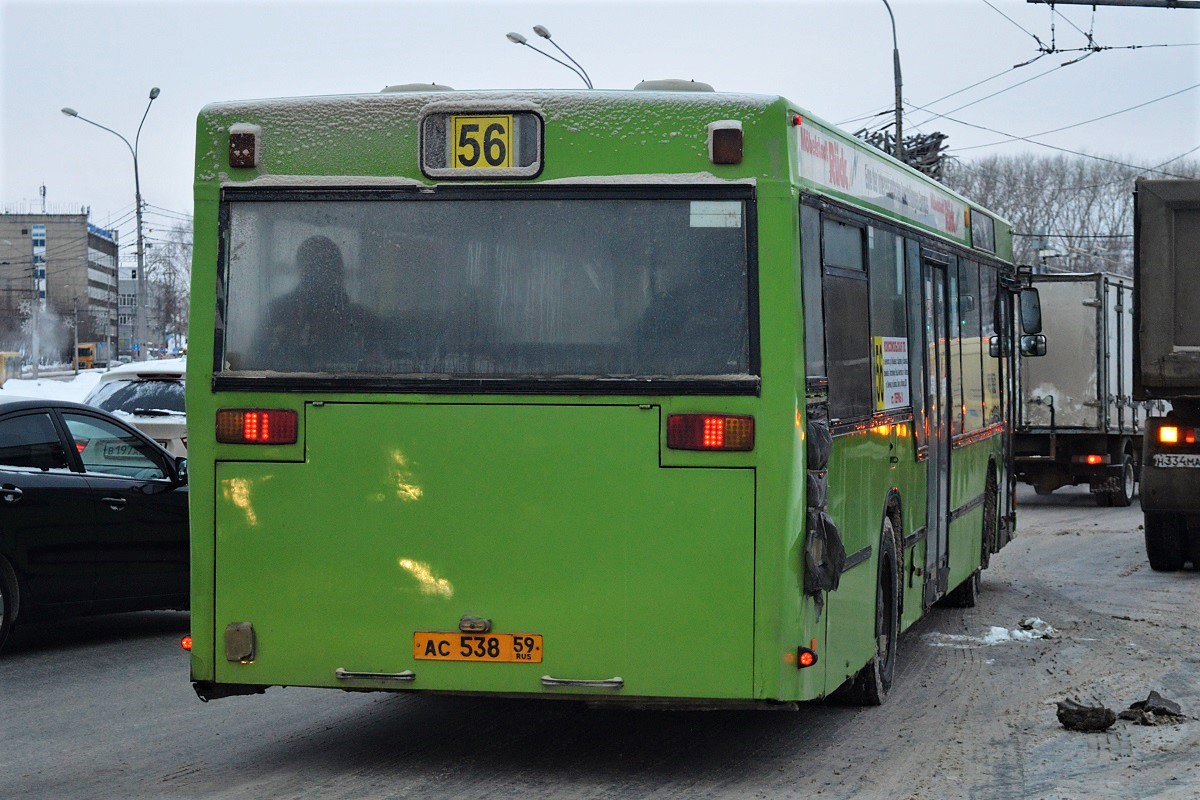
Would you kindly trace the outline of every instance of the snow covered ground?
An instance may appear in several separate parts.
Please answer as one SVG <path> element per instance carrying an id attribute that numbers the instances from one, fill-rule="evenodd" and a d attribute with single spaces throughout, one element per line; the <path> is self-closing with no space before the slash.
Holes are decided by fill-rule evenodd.
<path id="1" fill-rule="evenodd" d="M 83 370 L 76 376 L 68 374 L 64 378 L 8 379 L 0 389 L 4 396 L 16 396 L 65 400 L 76 402 L 81 402 L 99 380 L 103 370 Z"/>

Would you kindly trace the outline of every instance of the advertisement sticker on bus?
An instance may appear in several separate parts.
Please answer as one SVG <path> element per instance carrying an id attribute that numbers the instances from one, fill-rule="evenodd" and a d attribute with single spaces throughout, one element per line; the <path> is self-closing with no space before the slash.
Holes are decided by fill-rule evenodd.
<path id="1" fill-rule="evenodd" d="M 902 337 L 888 337 L 876 336 L 874 342 L 875 410 L 880 411 L 903 407 L 909 405 L 909 364 L 907 339 Z"/>
<path id="2" fill-rule="evenodd" d="M 964 243 L 969 243 L 965 226 L 966 205 L 947 193 L 935 189 L 882 158 L 843 142 L 805 121 L 800 124 L 798 141 L 800 174 L 802 178 L 866 202 L 907 219 L 928 226 Z"/>

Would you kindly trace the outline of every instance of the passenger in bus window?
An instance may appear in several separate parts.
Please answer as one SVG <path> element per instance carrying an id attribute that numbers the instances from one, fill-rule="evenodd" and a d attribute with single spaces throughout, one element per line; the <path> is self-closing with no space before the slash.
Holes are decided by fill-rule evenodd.
<path id="1" fill-rule="evenodd" d="M 306 239 L 297 250 L 296 261 L 299 282 L 294 290 L 271 301 L 254 349 L 253 363 L 246 368 L 286 372 L 346 372 L 377 371 L 381 349 L 379 324 L 374 314 L 351 299 L 345 287 L 345 267 L 340 249 L 329 237 L 316 235 Z"/>

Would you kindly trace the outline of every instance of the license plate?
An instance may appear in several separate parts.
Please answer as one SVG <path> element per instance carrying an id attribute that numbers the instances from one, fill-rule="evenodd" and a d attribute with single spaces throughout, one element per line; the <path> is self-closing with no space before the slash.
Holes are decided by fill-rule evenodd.
<path id="1" fill-rule="evenodd" d="M 140 457 L 141 455 L 137 449 L 130 445 L 117 442 L 107 442 L 102 445 L 101 451 L 102 455 L 105 459 L 135 459 Z"/>
<path id="2" fill-rule="evenodd" d="M 1154 454 L 1153 461 L 1153 466 L 1161 468 L 1200 468 L 1200 454 L 1161 454 Z"/>
<path id="3" fill-rule="evenodd" d="M 454 115 L 450 126 L 451 142 L 451 166 L 455 168 L 478 169 L 504 169 L 512 166 L 513 116 L 508 115 L 468 116 Z"/>
<path id="4" fill-rule="evenodd" d="M 540 663 L 542 659 L 542 636 L 538 634 L 508 634 L 504 633 L 466 634 L 455 632 L 415 632 L 413 636 L 413 657 L 420 660 L 514 663 Z"/>

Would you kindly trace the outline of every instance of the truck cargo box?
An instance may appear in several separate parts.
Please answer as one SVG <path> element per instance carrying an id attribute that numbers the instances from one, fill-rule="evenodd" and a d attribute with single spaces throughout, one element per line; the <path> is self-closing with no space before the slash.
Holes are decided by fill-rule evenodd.
<path id="1" fill-rule="evenodd" d="M 1200 398 L 1200 293 L 1197 289 L 1200 278 L 1200 180 L 1151 180 L 1139 178 L 1136 182 L 1135 205 L 1135 276 L 1138 286 L 1135 302 L 1135 322 L 1134 395 L 1139 398 Z"/>

